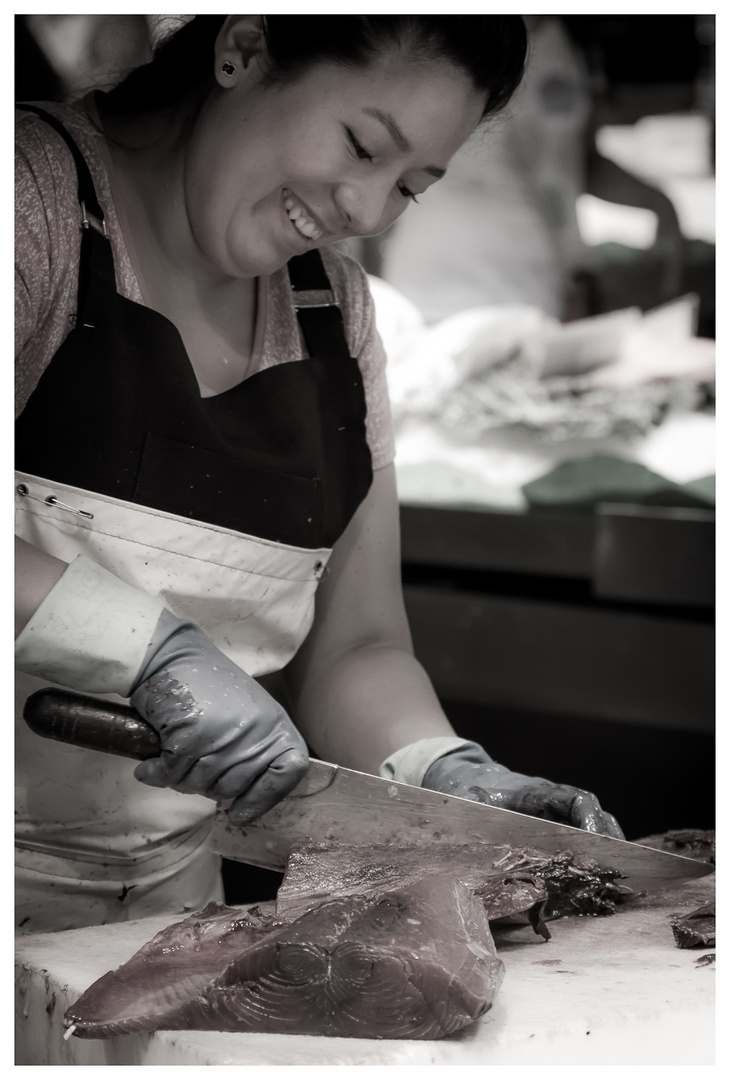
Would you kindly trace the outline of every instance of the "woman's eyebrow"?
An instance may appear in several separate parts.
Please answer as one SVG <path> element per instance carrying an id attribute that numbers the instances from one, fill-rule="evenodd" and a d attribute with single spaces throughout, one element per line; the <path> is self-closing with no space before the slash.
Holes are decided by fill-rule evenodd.
<path id="1" fill-rule="evenodd" d="M 363 108 L 364 113 L 376 119 L 385 127 L 398 149 L 404 153 L 412 152 L 412 147 L 392 115 L 377 108 Z M 440 179 L 445 175 L 446 170 L 436 166 L 427 166 L 422 170 Z"/>

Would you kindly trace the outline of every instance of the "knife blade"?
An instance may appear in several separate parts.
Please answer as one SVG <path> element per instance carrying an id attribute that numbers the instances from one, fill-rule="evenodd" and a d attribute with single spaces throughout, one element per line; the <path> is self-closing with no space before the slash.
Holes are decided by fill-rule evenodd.
<path id="1" fill-rule="evenodd" d="M 282 872 L 289 852 L 295 844 L 328 841 L 351 844 L 423 845 L 483 843 L 537 848 L 549 855 L 567 851 L 594 859 L 601 867 L 617 869 L 635 887 L 704 876 L 715 871 L 711 864 L 539 818 L 389 780 L 312 758 L 304 779 L 269 812 L 243 826 L 233 826 L 225 815 L 226 804 L 218 804 L 209 841 L 211 849 L 224 858 Z M 159 735 L 132 707 L 54 688 L 45 688 L 28 697 L 23 715 L 30 728 L 38 735 L 86 748 L 142 760 L 160 754 Z"/>

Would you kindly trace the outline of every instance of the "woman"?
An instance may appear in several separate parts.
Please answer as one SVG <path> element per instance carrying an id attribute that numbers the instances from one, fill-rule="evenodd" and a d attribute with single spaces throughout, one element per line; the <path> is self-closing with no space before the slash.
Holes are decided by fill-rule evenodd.
<path id="1" fill-rule="evenodd" d="M 519 80 L 524 54 L 524 27 L 514 17 L 386 17 L 198 16 L 116 90 L 71 107 L 50 106 L 42 117 L 26 110 L 19 121 L 18 210 L 18 670 L 18 698 L 47 683 L 128 698 L 161 735 L 162 755 L 139 765 L 44 742 L 19 727 L 18 924 L 24 933 L 193 909 L 220 894 L 219 867 L 204 845 L 215 799 L 234 799 L 228 816 L 239 825 L 265 812 L 303 777 L 309 752 L 352 767 L 621 835 L 591 795 L 497 766 L 480 746 L 457 739 L 412 652 L 400 590 L 396 497 L 382 355 L 363 272 L 327 246 L 348 237 L 380 232 L 444 172 L 451 156 L 486 115 L 502 106 Z M 294 721 L 255 679 L 281 669 Z"/>

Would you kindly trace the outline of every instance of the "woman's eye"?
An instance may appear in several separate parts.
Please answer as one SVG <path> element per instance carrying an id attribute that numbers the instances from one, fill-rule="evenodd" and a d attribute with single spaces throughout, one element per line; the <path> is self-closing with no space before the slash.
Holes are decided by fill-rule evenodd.
<path id="1" fill-rule="evenodd" d="M 351 130 L 346 128 L 348 138 L 357 157 L 363 159 L 370 161 L 373 159 L 371 154 L 358 142 Z"/>
<path id="2" fill-rule="evenodd" d="M 362 160 L 373 161 L 373 156 L 357 139 L 351 129 L 345 128 L 347 134 L 348 140 L 357 158 Z M 402 197 L 414 202 L 419 202 L 415 195 L 405 184 L 398 184 L 398 190 Z"/>

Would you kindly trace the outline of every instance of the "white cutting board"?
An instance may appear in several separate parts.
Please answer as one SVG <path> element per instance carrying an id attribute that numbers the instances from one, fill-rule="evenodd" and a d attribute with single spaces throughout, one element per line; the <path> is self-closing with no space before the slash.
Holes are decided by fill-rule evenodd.
<path id="1" fill-rule="evenodd" d="M 714 896 L 714 876 L 674 886 L 610 917 L 570 917 L 549 923 L 552 939 L 545 944 L 528 926 L 495 927 L 495 942 L 506 967 L 505 980 L 492 1010 L 464 1032 L 436 1041 L 389 1041 L 207 1032 L 161 1032 L 104 1040 L 63 1039 L 62 1013 L 98 977 L 121 964 L 173 918 L 159 918 L 18 939 L 17 946 L 16 990 L 16 1065 L 213 1065 L 284 1066 L 425 1065 L 710 1065 L 714 1063 L 714 966 L 696 963 L 715 949 L 677 949 L 668 921 L 671 914 L 691 911 Z"/>

